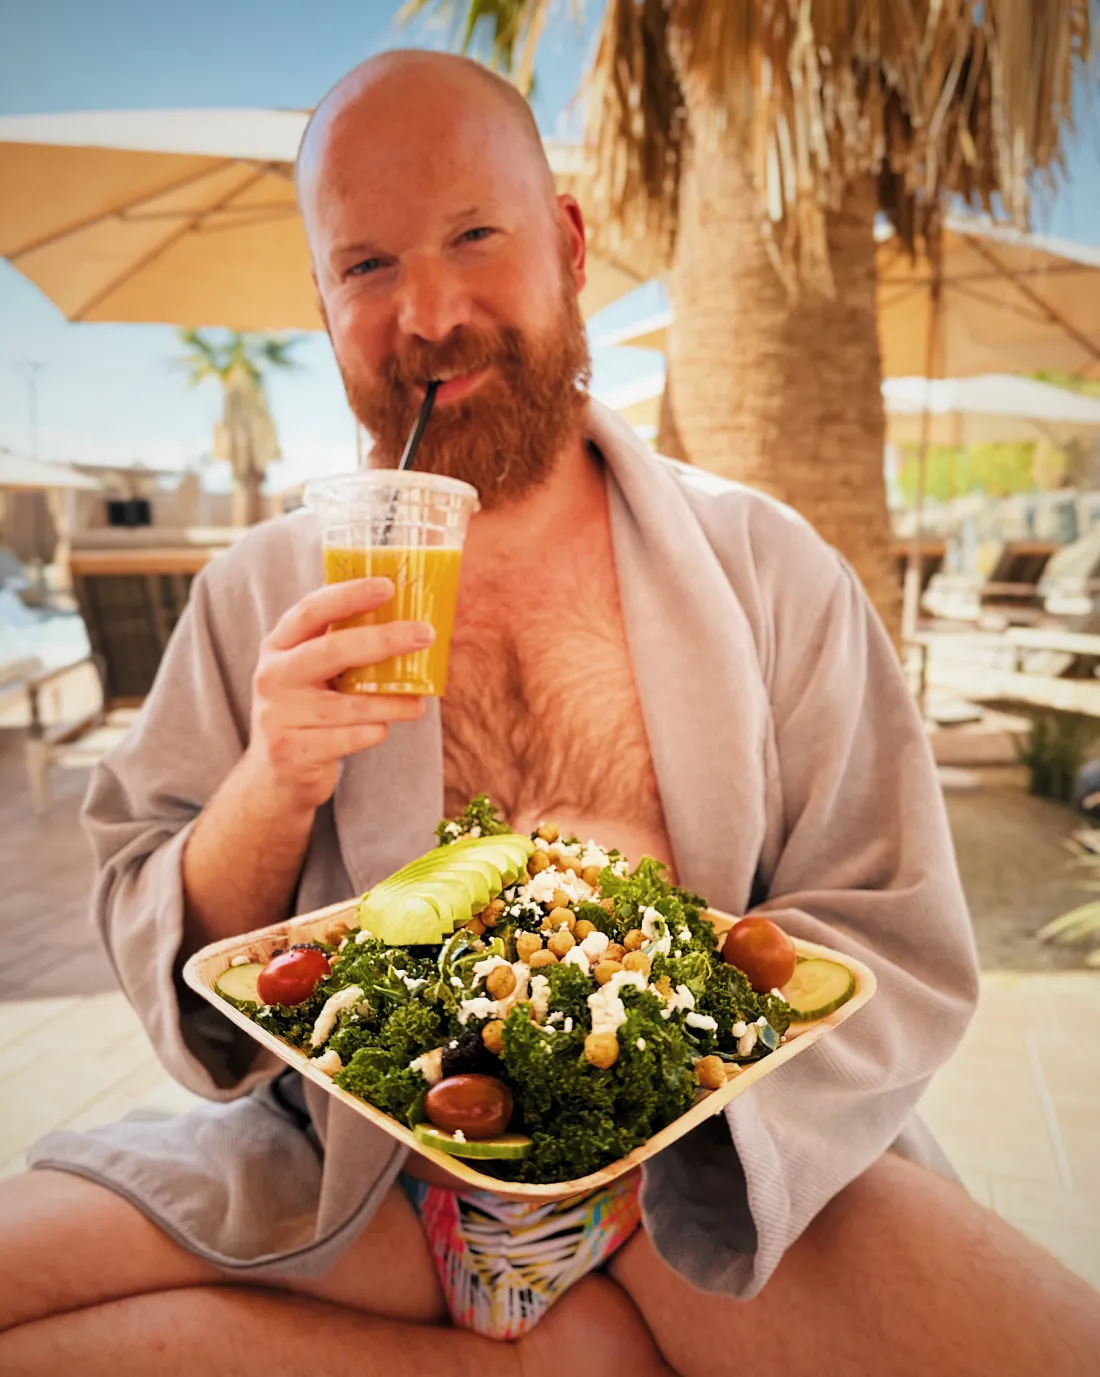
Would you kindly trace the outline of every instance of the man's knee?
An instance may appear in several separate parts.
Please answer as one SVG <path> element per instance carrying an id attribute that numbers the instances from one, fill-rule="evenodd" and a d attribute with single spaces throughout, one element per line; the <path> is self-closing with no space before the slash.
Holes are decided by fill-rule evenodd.
<path id="1" fill-rule="evenodd" d="M 38 1169 L 0 1182 L 0 1329 L 122 1297 L 218 1280 L 216 1270 L 173 1242 L 128 1202 L 104 1187 L 69 1173 Z"/>

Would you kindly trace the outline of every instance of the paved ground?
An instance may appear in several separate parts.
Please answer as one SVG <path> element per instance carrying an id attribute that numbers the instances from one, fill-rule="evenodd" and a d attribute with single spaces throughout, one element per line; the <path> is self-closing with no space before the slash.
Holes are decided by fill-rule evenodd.
<path id="1" fill-rule="evenodd" d="M 980 1011 L 956 1057 L 938 1076 L 924 1104 L 927 1117 L 973 1194 L 1040 1242 L 1100 1288 L 1100 975 L 1053 968 L 1078 965 L 1078 953 L 1040 947 L 1032 935 L 1043 922 L 1079 901 L 1060 842 L 1074 822 L 1066 811 L 1026 796 L 1014 771 L 948 773 L 948 805 L 985 970 Z M 41 1133 L 60 1126 L 84 1128 L 150 1109 L 182 1111 L 193 1099 L 162 1072 L 85 919 L 91 867 L 77 818 L 90 756 L 111 737 L 84 743 L 83 752 L 52 772 L 53 803 L 46 820 L 31 815 L 17 733 L 0 730 L 0 1008 L 0 1175 L 21 1171 L 25 1150 Z"/>

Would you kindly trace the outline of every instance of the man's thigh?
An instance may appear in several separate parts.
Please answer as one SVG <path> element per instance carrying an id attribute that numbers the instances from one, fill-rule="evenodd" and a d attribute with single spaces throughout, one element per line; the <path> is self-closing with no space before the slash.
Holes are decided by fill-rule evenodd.
<path id="1" fill-rule="evenodd" d="M 611 1262 L 610 1275 L 631 1295 L 667 1362 L 683 1377 L 719 1377 L 761 1362 L 788 1377 L 858 1377 L 881 1372 L 897 1377 L 970 1377 L 981 1371 L 1001 1377 L 1081 1376 L 1100 1350 L 1100 1297 L 1049 1255 L 972 1200 L 962 1188 L 889 1153 L 826 1207 L 788 1252 L 762 1294 L 741 1303 L 693 1289 L 661 1261 L 645 1233 L 637 1234 Z"/>
<path id="2" fill-rule="evenodd" d="M 67 1172 L 38 1170 L 0 1182 L 0 1329 L 126 1297 L 195 1286 L 232 1283 L 234 1276 L 200 1259 L 172 1240 L 130 1203 L 106 1188 Z M 279 1287 L 390 1318 L 433 1324 L 445 1317 L 445 1306 L 418 1219 L 399 1188 L 392 1189 L 365 1230 L 323 1277 L 308 1281 L 278 1283 Z"/>

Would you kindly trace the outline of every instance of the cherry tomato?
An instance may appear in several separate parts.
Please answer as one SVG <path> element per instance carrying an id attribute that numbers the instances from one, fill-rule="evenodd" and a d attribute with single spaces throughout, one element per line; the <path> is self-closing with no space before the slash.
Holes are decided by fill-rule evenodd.
<path id="1" fill-rule="evenodd" d="M 451 1133 L 460 1129 L 467 1139 L 474 1140 L 496 1137 L 507 1129 L 513 1110 L 513 1100 L 509 1088 L 497 1078 L 480 1074 L 464 1074 L 445 1078 L 430 1088 L 426 1094 L 424 1108 L 428 1119 L 437 1127 Z"/>
<path id="2" fill-rule="evenodd" d="M 790 938 L 774 923 L 764 917 L 750 917 L 739 920 L 728 932 L 723 949 L 725 962 L 743 971 L 754 990 L 760 993 L 770 992 L 774 988 L 782 988 L 792 976 L 796 963 L 796 950 Z"/>
<path id="3" fill-rule="evenodd" d="M 296 1005 L 302 1003 L 312 995 L 318 982 L 330 974 L 330 964 L 325 954 L 314 947 L 295 947 L 269 961 L 257 978 L 257 989 L 261 999 L 267 1004 Z"/>

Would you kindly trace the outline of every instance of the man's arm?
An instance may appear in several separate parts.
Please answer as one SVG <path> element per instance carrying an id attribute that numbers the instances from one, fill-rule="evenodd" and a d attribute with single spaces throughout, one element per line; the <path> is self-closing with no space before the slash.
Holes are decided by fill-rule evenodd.
<path id="1" fill-rule="evenodd" d="M 330 626 L 342 619 L 374 610 L 392 596 L 393 586 L 388 579 L 363 579 L 321 588 L 292 607 L 263 641 L 253 681 L 250 736 L 246 751 L 198 817 L 182 855 L 185 904 L 184 954 L 207 943 L 287 917 L 309 843 L 315 812 L 334 792 L 341 758 L 377 745 L 385 738 L 390 722 L 417 720 L 423 713 L 424 699 L 391 695 L 346 695 L 332 691 L 327 684 L 346 668 L 373 663 L 428 645 L 435 634 L 427 624 L 398 622 L 333 631 Z"/>

